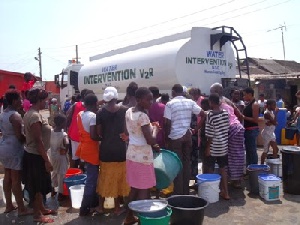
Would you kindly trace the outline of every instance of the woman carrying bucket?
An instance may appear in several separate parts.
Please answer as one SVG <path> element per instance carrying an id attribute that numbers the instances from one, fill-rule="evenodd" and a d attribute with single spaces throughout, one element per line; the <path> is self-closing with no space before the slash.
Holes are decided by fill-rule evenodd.
<path id="1" fill-rule="evenodd" d="M 156 185 L 156 180 L 153 163 L 153 155 L 152 148 L 159 151 L 159 147 L 156 141 L 156 136 L 159 130 L 158 123 L 152 123 L 151 125 L 147 112 L 151 105 L 153 100 L 152 94 L 148 88 L 142 87 L 136 91 L 135 95 L 137 102 L 136 106 L 128 109 L 126 112 L 126 126 L 129 136 L 129 143 L 126 155 L 126 175 L 128 184 L 131 188 L 129 196 L 129 202 L 136 200 L 150 199 L 150 188 Z M 132 210 L 128 209 L 126 217 L 124 221 L 124 225 L 135 224 L 139 220 L 134 215 Z"/>

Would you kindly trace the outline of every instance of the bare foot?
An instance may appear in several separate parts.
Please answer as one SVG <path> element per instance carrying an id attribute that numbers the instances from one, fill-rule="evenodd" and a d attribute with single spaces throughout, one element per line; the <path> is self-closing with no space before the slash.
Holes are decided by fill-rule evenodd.
<path id="1" fill-rule="evenodd" d="M 230 196 L 229 195 L 224 193 L 225 192 L 220 192 L 220 197 L 221 197 L 225 200 L 230 200 Z"/>
<path id="2" fill-rule="evenodd" d="M 5 213 L 9 213 L 19 208 L 16 206 L 12 206 L 14 205 L 7 207 L 6 208 L 4 212 Z"/>
<path id="3" fill-rule="evenodd" d="M 32 215 L 33 214 L 33 210 L 25 208 L 23 211 L 18 211 L 18 215 L 19 217 L 23 216 Z"/>
<path id="4" fill-rule="evenodd" d="M 94 207 L 94 212 L 99 215 L 105 214 L 104 213 L 104 212 L 103 208 L 99 207 L 98 205 L 95 209 Z"/>
<path id="5" fill-rule="evenodd" d="M 42 210 L 42 214 L 45 215 L 56 215 L 57 213 L 57 211 L 56 210 L 48 209 L 44 209 L 46 210 Z"/>
<path id="6" fill-rule="evenodd" d="M 129 218 L 125 218 L 124 223 L 124 225 L 133 225 L 138 222 L 139 222 L 139 219 L 138 218 L 134 216 L 135 217 Z"/>
<path id="7" fill-rule="evenodd" d="M 117 216 L 119 216 L 127 211 L 126 210 L 126 209 L 122 207 L 118 207 L 120 208 L 115 208 L 114 214 Z"/>

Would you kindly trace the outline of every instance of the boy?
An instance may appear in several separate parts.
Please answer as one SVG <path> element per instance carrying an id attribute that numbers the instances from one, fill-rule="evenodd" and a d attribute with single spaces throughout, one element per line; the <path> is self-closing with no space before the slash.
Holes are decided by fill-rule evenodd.
<path id="1" fill-rule="evenodd" d="M 52 185 L 53 189 L 52 194 L 53 197 L 56 194 L 54 190 L 55 187 L 58 187 L 58 201 L 62 201 L 63 199 L 63 180 L 69 166 L 68 153 L 67 155 L 68 150 L 69 140 L 67 134 L 63 131 L 66 127 L 66 124 L 67 120 L 65 115 L 61 114 L 57 114 L 54 118 L 54 128 L 51 132 L 50 143 L 50 159 L 53 166 L 53 171 L 51 175 Z"/>
<path id="2" fill-rule="evenodd" d="M 229 116 L 226 110 L 220 110 L 220 102 L 218 94 L 211 94 L 209 97 L 209 104 L 211 109 L 207 115 L 205 129 L 207 140 L 206 150 L 205 153 L 208 158 L 207 163 L 208 169 L 210 173 L 213 173 L 212 167 L 213 169 L 216 162 L 219 166 L 221 177 L 221 190 L 220 195 L 223 199 L 228 200 L 230 199 L 228 192 L 227 181 L 227 172 L 225 167 L 227 166 L 228 162 L 227 156 L 228 152 L 228 143 L 229 121 Z"/>
<path id="3" fill-rule="evenodd" d="M 261 164 L 264 164 L 270 146 L 272 147 L 273 151 L 273 159 L 277 158 L 278 151 L 278 147 L 276 141 L 276 137 L 274 132 L 277 124 L 276 114 L 277 116 L 278 109 L 276 106 L 276 101 L 274 100 L 267 100 L 266 107 L 266 109 L 264 113 L 265 126 L 261 133 L 262 137 L 263 137 L 264 151 L 261 156 Z M 275 110 L 275 115 L 274 113 Z"/>

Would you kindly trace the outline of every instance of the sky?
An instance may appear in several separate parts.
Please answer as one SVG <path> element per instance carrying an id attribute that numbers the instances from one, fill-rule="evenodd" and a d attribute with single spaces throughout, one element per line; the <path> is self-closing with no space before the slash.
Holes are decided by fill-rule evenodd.
<path id="1" fill-rule="evenodd" d="M 248 57 L 271 59 L 284 59 L 282 37 L 283 33 L 285 50 L 285 59 L 300 62 L 299 46 L 300 38 L 300 0 L 212 0 L 208 1 L 200 0 L 153 0 L 149 1 L 141 0 L 53 0 L 0 0 L 0 69 L 17 72 L 31 72 L 39 76 L 39 62 L 34 58 L 38 56 L 38 47 L 42 53 L 42 69 L 43 79 L 47 81 L 54 80 L 54 75 L 59 73 L 68 65 L 68 61 L 76 57 L 75 46 L 78 45 L 78 51 L 81 63 L 89 63 L 89 57 L 115 49 L 157 38 L 189 30 L 193 27 L 215 27 L 223 25 L 233 27 L 242 37 L 247 49 Z"/>

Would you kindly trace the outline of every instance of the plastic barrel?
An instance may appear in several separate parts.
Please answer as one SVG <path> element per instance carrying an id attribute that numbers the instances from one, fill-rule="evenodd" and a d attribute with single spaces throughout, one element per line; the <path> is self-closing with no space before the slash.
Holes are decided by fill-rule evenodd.
<path id="1" fill-rule="evenodd" d="M 77 175 L 78 174 L 82 174 L 82 170 L 77 168 L 69 168 L 66 173 L 65 178 L 67 178 L 71 176 Z M 69 190 L 66 184 L 64 182 L 63 189 L 64 187 L 63 195 L 69 195 Z"/>
<path id="2" fill-rule="evenodd" d="M 300 149 L 299 147 L 291 146 L 286 146 L 281 150 L 282 156 L 282 173 L 283 191 L 287 193 L 296 195 L 300 195 Z"/>
<path id="3" fill-rule="evenodd" d="M 158 211 L 154 212 L 144 213 L 139 213 L 138 218 L 139 216 L 140 224 L 143 225 L 169 225 L 170 219 L 172 213 L 172 209 L 169 207 L 168 207 L 163 210 Z"/>
<path id="4" fill-rule="evenodd" d="M 204 199 L 210 203 L 213 203 L 219 201 L 219 194 L 220 190 L 219 188 L 221 176 L 218 174 L 200 174 L 196 176 L 197 180 L 198 188 L 198 196 Z"/>
<path id="5" fill-rule="evenodd" d="M 249 174 L 249 178 L 250 192 L 255 194 L 259 194 L 259 190 L 258 175 L 260 174 L 269 173 L 270 169 L 271 168 L 267 165 L 250 164 L 247 168 L 247 170 Z"/>
<path id="6" fill-rule="evenodd" d="M 160 190 L 161 190 L 168 187 L 176 177 L 182 168 L 182 164 L 180 159 L 178 158 L 177 154 L 168 150 L 160 149 L 162 150 L 158 153 L 154 153 L 154 159 L 153 163 L 156 177 L 156 188 Z"/>
<path id="7" fill-rule="evenodd" d="M 279 108 L 279 110 L 277 114 L 277 123 L 278 123 L 276 127 L 274 132 L 276 136 L 276 140 L 277 144 L 281 144 L 281 131 L 284 127 L 285 129 L 286 123 L 287 122 L 286 115 L 287 109 L 285 108 Z"/>
<path id="8" fill-rule="evenodd" d="M 185 224 L 190 225 L 201 225 L 203 224 L 204 216 L 204 209 L 207 207 L 208 203 L 206 200 L 196 196 L 188 195 L 174 195 L 168 198 L 168 203 L 172 210 L 172 214 L 170 220 L 170 224 L 173 225 L 181 225 Z"/>
<path id="9" fill-rule="evenodd" d="M 79 174 L 77 175 L 71 176 L 67 178 L 64 179 L 65 184 L 66 184 L 68 188 L 69 190 L 71 186 L 77 185 L 84 184 L 86 179 L 87 175 L 83 174 Z M 70 195 L 70 192 L 69 193 Z"/>

